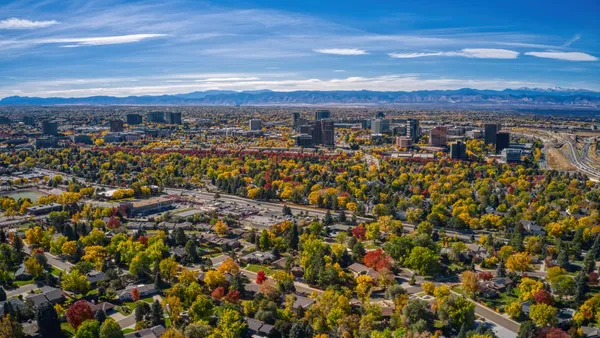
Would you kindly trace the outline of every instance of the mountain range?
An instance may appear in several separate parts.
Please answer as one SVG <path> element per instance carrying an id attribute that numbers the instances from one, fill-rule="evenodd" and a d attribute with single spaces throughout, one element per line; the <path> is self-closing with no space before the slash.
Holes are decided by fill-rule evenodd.
<path id="1" fill-rule="evenodd" d="M 241 92 L 214 90 L 171 95 L 118 97 L 110 96 L 95 96 L 76 98 L 53 97 L 47 98 L 13 96 L 0 99 L 0 105 L 43 105 L 47 106 L 58 105 L 179 105 L 196 106 L 207 105 L 230 106 L 292 105 L 419 105 L 448 107 L 455 106 L 528 107 L 587 108 L 596 109 L 600 108 L 600 92 L 576 89 L 551 88 L 547 89 L 531 88 L 506 89 L 501 91 L 464 88 L 456 90 L 437 90 L 405 92 L 401 91 L 301 91 L 283 92 L 266 90 L 248 91 Z"/>

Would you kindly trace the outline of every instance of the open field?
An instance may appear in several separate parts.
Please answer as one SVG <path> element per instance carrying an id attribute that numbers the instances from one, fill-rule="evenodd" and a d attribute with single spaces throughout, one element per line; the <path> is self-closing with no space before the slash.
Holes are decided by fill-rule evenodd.
<path id="1" fill-rule="evenodd" d="M 571 164 L 563 153 L 558 149 L 551 147 L 547 151 L 547 157 L 549 168 L 564 171 L 576 171 L 576 168 Z"/>
<path id="2" fill-rule="evenodd" d="M 41 197 L 46 195 L 48 195 L 38 190 L 34 190 L 29 189 L 25 190 L 20 190 L 8 192 L 4 192 L 0 194 L 2 196 L 7 196 L 17 200 L 21 198 L 29 198 L 34 203 Z"/>

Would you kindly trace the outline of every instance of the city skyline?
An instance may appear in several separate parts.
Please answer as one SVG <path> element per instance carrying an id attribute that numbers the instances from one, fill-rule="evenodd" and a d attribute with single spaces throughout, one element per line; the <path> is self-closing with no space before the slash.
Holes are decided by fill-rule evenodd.
<path id="1" fill-rule="evenodd" d="M 361 90 L 404 91 L 465 88 L 494 89 L 529 87 L 560 87 L 600 90 L 600 74 L 598 28 L 593 22 L 599 6 L 591 1 L 575 1 L 569 5 L 524 3 L 513 1 L 483 5 L 475 3 L 451 4 L 435 1 L 428 4 L 381 2 L 374 6 L 364 2 L 343 3 L 339 2 L 290 4 L 271 1 L 200 3 L 185 1 L 164 3 L 153 1 L 66 1 L 19 1 L 0 5 L 0 96 L 81 97 L 97 95 L 119 96 L 172 94 L 209 90 Z"/>

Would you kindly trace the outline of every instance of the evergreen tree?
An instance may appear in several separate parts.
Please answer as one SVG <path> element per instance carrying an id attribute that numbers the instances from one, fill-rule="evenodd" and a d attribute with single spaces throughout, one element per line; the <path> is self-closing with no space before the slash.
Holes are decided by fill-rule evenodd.
<path id="1" fill-rule="evenodd" d="M 593 255 L 589 250 L 585 257 L 583 263 L 583 270 L 587 272 L 588 273 L 590 273 L 595 270 L 596 261 Z"/>
<path id="2" fill-rule="evenodd" d="M 155 300 L 152 305 L 151 308 L 151 321 L 153 326 L 159 325 L 163 325 L 164 323 L 163 309 L 161 305 L 158 301 L 159 300 Z"/>
<path id="3" fill-rule="evenodd" d="M 6 301 L 7 297 L 5 290 L 0 286 L 0 301 Z"/>
<path id="4" fill-rule="evenodd" d="M 523 242 L 523 238 L 521 233 L 517 231 L 514 231 L 511 237 L 510 244 L 515 250 L 519 252 L 523 251 L 524 247 Z"/>
<path id="5" fill-rule="evenodd" d="M 186 254 L 186 260 L 191 263 L 197 263 L 199 260 L 198 250 L 195 242 L 193 239 L 189 239 L 186 244 L 185 248 Z"/>
<path id="6" fill-rule="evenodd" d="M 175 241 L 177 245 L 184 245 L 185 242 L 186 244 L 187 239 L 184 230 L 180 228 L 179 227 L 176 231 L 175 237 Z"/>
<path id="7" fill-rule="evenodd" d="M 500 261 L 497 268 L 496 272 L 496 276 L 502 278 L 506 277 L 506 271 L 505 264 L 504 260 L 500 260 Z"/>
<path id="8" fill-rule="evenodd" d="M 104 310 L 101 309 L 97 311 L 96 312 L 93 318 L 101 324 L 107 319 L 107 316 Z"/>
<path id="9" fill-rule="evenodd" d="M 338 221 L 342 223 L 345 223 L 347 219 L 346 215 L 344 211 L 345 210 L 340 210 L 339 214 L 338 215 Z"/>
<path id="10" fill-rule="evenodd" d="M 330 211 L 328 209 L 325 215 L 323 220 L 323 224 L 326 226 L 332 225 L 334 222 L 333 218 Z"/>
<path id="11" fill-rule="evenodd" d="M 457 336 L 457 338 L 467 338 L 467 327 L 466 323 L 463 323 L 461 326 L 459 333 Z"/>
<path id="12" fill-rule="evenodd" d="M 291 249 L 296 250 L 298 249 L 299 237 L 297 224 L 295 222 L 290 230 L 288 237 L 288 245 Z"/>
<path id="13" fill-rule="evenodd" d="M 560 250 L 560 251 L 557 258 L 557 262 L 560 267 L 566 269 L 569 267 L 569 261 L 567 253 L 564 247 Z"/>
<path id="14" fill-rule="evenodd" d="M 5 302 L 3 306 L 3 311 L 4 315 L 11 315 L 11 317 L 16 318 L 16 312 L 11 302 Z"/>
<path id="15" fill-rule="evenodd" d="M 155 275 L 154 282 L 155 287 L 157 290 L 161 289 L 162 285 L 163 285 L 160 273 L 160 271 L 157 271 Z"/>
<path id="16" fill-rule="evenodd" d="M 600 260 L 600 234 L 598 234 L 595 236 L 595 240 L 592 247 L 589 252 L 596 261 Z"/>
<path id="17" fill-rule="evenodd" d="M 537 337 L 537 329 L 535 325 L 532 321 L 527 321 L 523 323 L 522 323 L 519 330 L 517 337 L 518 338 L 533 338 Z"/>
<path id="18" fill-rule="evenodd" d="M 48 303 L 37 310 L 35 318 L 38 325 L 39 332 L 43 338 L 50 338 L 61 337 L 63 336 L 62 331 L 60 325 L 60 321 L 57 314 L 56 310 L 52 304 Z"/>
<path id="19" fill-rule="evenodd" d="M 292 211 L 290 207 L 286 205 L 284 205 L 282 209 L 282 212 L 284 216 L 292 216 Z"/>
<path id="20" fill-rule="evenodd" d="M 587 283 L 588 279 L 586 273 L 582 269 L 578 275 L 575 280 L 576 284 L 575 291 L 574 300 L 578 305 L 582 304 L 585 300 L 585 298 L 587 290 Z"/>

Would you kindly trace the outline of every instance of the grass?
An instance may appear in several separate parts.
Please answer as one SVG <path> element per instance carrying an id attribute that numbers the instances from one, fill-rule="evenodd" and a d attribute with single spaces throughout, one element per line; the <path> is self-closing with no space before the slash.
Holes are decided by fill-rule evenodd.
<path id="1" fill-rule="evenodd" d="M 76 334 L 75 333 L 75 329 L 67 322 L 62 322 L 60 326 L 62 331 L 70 333 L 72 335 Z"/>
<path id="2" fill-rule="evenodd" d="M 165 317 L 165 327 L 169 328 L 170 326 L 171 328 L 171 319 L 167 317 L 166 319 Z"/>
<path id="3" fill-rule="evenodd" d="M 127 334 L 133 332 L 135 332 L 135 330 L 130 328 L 127 328 L 121 331 L 125 334 Z"/>
<path id="4" fill-rule="evenodd" d="M 247 270 L 257 273 L 262 270 L 263 271 L 268 275 L 272 275 L 275 271 L 267 266 L 255 264 L 249 264 L 244 268 Z"/>
<path id="5" fill-rule="evenodd" d="M 34 284 L 34 279 L 30 279 L 32 280 L 16 281 L 14 281 L 14 286 L 15 284 L 18 288 L 19 287 L 27 285 Z"/>
<path id="6" fill-rule="evenodd" d="M 53 266 L 52 267 L 51 273 L 55 276 L 57 277 L 64 271 Z"/>

